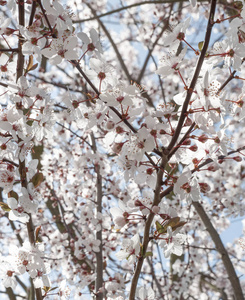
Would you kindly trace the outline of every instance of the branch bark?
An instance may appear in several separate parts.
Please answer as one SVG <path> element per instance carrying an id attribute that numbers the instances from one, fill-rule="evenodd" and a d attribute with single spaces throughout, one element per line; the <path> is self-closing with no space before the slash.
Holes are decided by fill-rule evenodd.
<path id="1" fill-rule="evenodd" d="M 23 38 L 19 33 L 18 45 L 18 49 L 19 49 L 18 53 L 16 81 L 17 82 L 19 78 L 23 75 L 24 65 L 25 60 L 22 51 Z M 26 188 L 27 190 L 27 184 L 26 169 L 25 160 L 21 161 L 19 158 L 19 172 L 20 176 L 21 186 Z M 34 227 L 31 214 L 29 214 L 29 220 L 26 225 L 28 234 L 29 240 L 32 246 L 36 245 L 35 244 L 35 238 Z M 24 26 L 25 26 L 25 1 L 21 0 L 19 0 L 18 4 L 19 20 L 19 25 Z M 36 296 L 36 300 L 43 300 L 41 288 L 36 288 L 35 291 Z"/>
<path id="2" fill-rule="evenodd" d="M 96 239 L 100 241 L 99 251 L 97 252 L 96 253 L 96 279 L 95 284 L 96 296 L 96 300 L 102 300 L 103 298 L 103 293 L 99 291 L 103 286 L 103 262 L 102 231 L 102 221 L 101 223 L 101 229 L 96 232 Z M 96 206 L 97 211 L 97 215 L 102 213 L 102 199 L 103 195 L 102 188 L 102 177 L 100 173 L 100 168 L 99 161 L 98 163 L 95 167 L 95 171 L 97 175 L 96 185 L 97 187 L 97 208 Z M 95 138 L 93 133 L 91 134 L 92 142 L 92 148 L 95 154 L 97 152 L 97 148 Z"/>
<path id="3" fill-rule="evenodd" d="M 187 91 L 187 94 L 185 99 L 184 102 L 179 120 L 173 136 L 168 147 L 169 151 L 171 151 L 177 141 L 180 134 L 185 119 L 188 106 L 193 92 L 200 73 L 201 69 L 208 47 L 210 40 L 212 28 L 214 24 L 214 17 L 216 5 L 216 0 L 212 0 L 211 2 L 209 18 L 207 26 L 204 44 L 198 61 L 197 66 L 190 85 Z"/>
<path id="4" fill-rule="evenodd" d="M 150 230 L 153 219 L 155 215 L 151 212 L 148 216 L 145 225 L 143 241 L 142 246 L 142 250 L 143 248 L 142 254 L 139 258 L 137 263 L 133 277 L 129 296 L 129 300 L 134 300 L 138 281 L 141 271 L 145 257 L 144 257 L 147 250 L 148 244 L 150 240 L 149 237 Z M 157 175 L 154 198 L 152 206 L 156 206 L 160 203 L 161 199 L 161 193 L 162 179 L 164 170 L 167 163 L 167 155 L 163 154 L 160 166 Z"/>
<path id="5" fill-rule="evenodd" d="M 192 204 L 196 210 L 199 216 L 206 227 L 206 228 L 210 235 L 216 247 L 216 249 L 220 254 L 228 275 L 228 277 L 233 288 L 234 294 L 236 300 L 243 300 L 244 298 L 243 292 L 241 288 L 240 282 L 237 276 L 233 265 L 226 249 L 223 244 L 219 235 L 213 225 L 209 217 L 202 206 L 199 202 L 192 202 Z"/>

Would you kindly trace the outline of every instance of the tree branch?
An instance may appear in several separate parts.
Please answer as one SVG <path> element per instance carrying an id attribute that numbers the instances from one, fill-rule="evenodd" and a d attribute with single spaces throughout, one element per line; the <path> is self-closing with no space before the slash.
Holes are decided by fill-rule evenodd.
<path id="1" fill-rule="evenodd" d="M 103 231 L 102 225 L 102 221 L 101 223 L 101 229 L 96 232 L 96 239 L 100 241 L 99 251 L 97 252 L 96 253 L 96 277 L 95 286 L 96 296 L 96 300 L 102 300 L 103 298 L 103 293 L 99 291 L 103 286 L 103 250 L 102 229 Z M 95 171 L 97 175 L 96 185 L 97 189 L 97 195 L 96 208 L 97 214 L 101 214 L 102 212 L 102 199 L 103 195 L 102 188 L 102 177 L 100 173 L 100 168 L 99 161 L 98 163 L 95 167 Z M 95 138 L 93 132 L 91 135 L 93 152 L 95 153 L 97 152 L 97 148 Z"/>
<path id="2" fill-rule="evenodd" d="M 136 3 L 126 6 L 121 7 L 108 12 L 104 13 L 100 15 L 85 19 L 72 21 L 74 22 L 72 23 L 82 23 L 87 21 L 96 20 L 105 16 L 120 12 L 121 11 L 129 9 L 133 7 L 135 7 L 147 4 L 169 4 L 169 3 L 171 4 L 179 2 L 184 2 L 184 0 L 177 0 L 173 1 L 169 0 L 147 0 L 149 1 L 145 1 Z M 198 2 L 207 2 L 207 0 L 202 0 Z M 185 1 L 188 2 L 187 0 Z"/>
<path id="3" fill-rule="evenodd" d="M 147 218 L 145 225 L 143 241 L 142 246 L 142 254 L 139 258 L 137 263 L 133 277 L 130 291 L 129 300 L 134 300 L 138 281 L 141 271 L 145 257 L 144 257 L 147 250 L 148 245 L 149 241 L 149 235 L 152 222 L 155 215 L 154 213 L 150 212 Z M 152 206 L 156 206 L 160 203 L 161 199 L 161 193 L 162 179 L 164 170 L 167 163 L 167 155 L 163 154 L 160 166 L 157 175 L 157 177 L 155 189 L 154 198 Z"/>
<path id="4" fill-rule="evenodd" d="M 202 206 L 199 202 L 193 201 L 192 204 L 196 210 L 199 216 L 206 227 L 206 228 L 212 239 L 216 247 L 216 250 L 220 253 L 221 257 L 222 260 L 227 272 L 229 280 L 230 281 L 233 288 L 235 299 L 239 300 L 243 300 L 244 299 L 243 292 L 241 288 L 240 282 L 237 276 L 233 265 L 226 249 L 223 244 L 219 235 L 211 222 L 209 217 L 206 213 Z"/>
<path id="5" fill-rule="evenodd" d="M 206 31 L 205 40 L 197 65 L 196 69 L 194 74 L 189 89 L 188 87 L 186 98 L 185 98 L 180 117 L 174 134 L 170 143 L 167 150 L 171 151 L 175 144 L 181 132 L 184 121 L 186 117 L 186 113 L 188 105 L 195 87 L 205 57 L 209 43 L 211 35 L 212 28 L 214 24 L 214 17 L 216 5 L 216 0 L 212 0 L 211 2 L 209 18 Z"/>

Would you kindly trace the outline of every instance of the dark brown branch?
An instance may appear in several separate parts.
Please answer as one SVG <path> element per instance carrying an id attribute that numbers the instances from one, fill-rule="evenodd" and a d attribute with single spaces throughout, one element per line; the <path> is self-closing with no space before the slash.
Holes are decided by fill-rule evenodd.
<path id="1" fill-rule="evenodd" d="M 37 1 L 33 1 L 32 6 L 31 12 L 29 20 L 29 26 L 31 26 L 33 22 L 36 10 L 37 3 L 35 2 Z"/>
<path id="2" fill-rule="evenodd" d="M 23 74 L 25 60 L 23 55 L 22 50 L 23 39 L 21 35 L 19 35 L 18 44 L 18 48 L 19 50 L 18 55 L 17 66 L 16 83 Z M 27 183 L 28 185 L 26 174 L 26 169 L 25 160 L 23 161 L 22 162 L 19 158 L 19 172 L 20 176 L 21 186 L 27 189 Z M 34 227 L 31 214 L 27 214 L 29 215 L 29 220 L 26 225 L 27 226 L 27 230 L 30 243 L 34 246 L 35 244 L 35 238 Z M 19 25 L 23 26 L 24 28 L 25 24 L 25 1 L 21 0 L 19 0 L 18 4 L 19 18 Z M 41 288 L 36 288 L 38 289 L 35 289 L 36 300 L 43 300 Z"/>
<path id="3" fill-rule="evenodd" d="M 8 287 L 7 289 L 6 287 L 6 292 L 9 298 L 9 300 L 16 300 L 17 299 L 16 296 L 13 291 L 12 288 Z"/>
<path id="4" fill-rule="evenodd" d="M 222 85 L 219 90 L 219 91 L 223 90 L 223 89 L 231 80 L 235 78 L 235 76 L 234 76 L 236 72 L 237 71 L 233 71 L 227 79 Z"/>
<path id="5" fill-rule="evenodd" d="M 19 52 L 19 48 L 12 48 L 10 49 L 2 48 L 1 47 L 0 52 Z"/>
<path id="6" fill-rule="evenodd" d="M 194 128 L 196 124 L 194 121 L 191 126 L 190 126 L 188 130 L 181 139 L 178 144 L 178 145 L 175 146 L 169 154 L 168 158 L 170 159 L 179 148 L 183 143 L 189 136 L 189 135 L 192 131 Z"/>
<path id="7" fill-rule="evenodd" d="M 212 0 L 211 2 L 209 18 L 206 31 L 205 40 L 197 65 L 196 69 L 194 74 L 190 85 L 187 91 L 187 93 L 182 109 L 176 129 L 171 141 L 168 147 L 168 150 L 171 151 L 177 141 L 182 129 L 183 124 L 186 117 L 186 114 L 189 103 L 193 92 L 201 70 L 202 65 L 204 61 L 205 57 L 208 47 L 211 35 L 213 24 L 214 26 L 214 17 L 216 5 L 216 0 Z"/>
<path id="8" fill-rule="evenodd" d="M 19 167 L 20 166 L 16 163 L 8 159 L 4 158 L 3 157 L 2 161 L 5 162 L 9 163 L 15 166 L 15 167 Z"/>
<path id="9" fill-rule="evenodd" d="M 145 257 L 144 257 L 147 250 L 148 244 L 150 240 L 149 237 L 150 230 L 153 219 L 155 215 L 154 213 L 150 212 L 150 213 L 147 218 L 145 225 L 143 241 L 142 246 L 142 255 L 139 257 L 135 270 L 132 280 L 130 292 L 129 296 L 129 300 L 134 300 L 138 281 L 141 271 Z M 164 170 L 167 163 L 167 155 L 163 154 L 161 164 L 157 174 L 157 177 L 155 189 L 154 198 L 152 206 L 156 206 L 160 203 L 161 199 L 161 191 L 162 179 Z"/>
<path id="10" fill-rule="evenodd" d="M 101 225 L 101 229 L 96 231 L 96 239 L 100 241 L 99 251 L 97 252 L 96 253 L 96 279 L 95 284 L 96 296 L 96 300 L 103 300 L 103 293 L 98 291 L 103 287 L 103 247 L 102 232 L 103 228 L 102 227 L 102 222 Z M 97 191 L 96 198 L 96 208 L 97 214 L 101 214 L 102 212 L 102 199 L 103 195 L 102 188 L 102 177 L 100 171 L 100 167 L 99 162 L 98 164 L 94 166 L 97 177 L 96 184 Z M 93 152 L 96 153 L 97 151 L 96 141 L 93 133 L 91 134 L 92 146 Z"/>
<path id="11" fill-rule="evenodd" d="M 0 85 L 7 88 L 8 86 L 8 84 L 2 83 L 0 81 Z"/>
<path id="12" fill-rule="evenodd" d="M 18 53 L 17 68 L 17 72 L 16 83 L 21 76 L 22 76 L 24 67 L 24 56 L 22 53 L 22 48 L 23 40 L 21 35 L 20 34 L 18 41 Z M 19 25 L 23 26 L 24 28 L 25 24 L 25 10 L 24 3 L 26 3 L 22 0 L 19 0 L 18 4 L 19 20 Z"/>

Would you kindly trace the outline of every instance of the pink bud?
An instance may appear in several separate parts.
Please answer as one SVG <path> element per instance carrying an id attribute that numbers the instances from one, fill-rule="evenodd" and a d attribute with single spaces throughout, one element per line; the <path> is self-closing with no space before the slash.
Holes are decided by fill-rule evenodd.
<path id="1" fill-rule="evenodd" d="M 243 159 L 239 156 L 235 156 L 237 157 L 233 157 L 233 160 L 238 161 L 236 162 L 241 162 L 242 160 Z"/>
<path id="2" fill-rule="evenodd" d="M 193 145 L 190 147 L 189 148 L 191 151 L 196 152 L 198 149 L 199 148 L 195 145 Z"/>
<path id="3" fill-rule="evenodd" d="M 112 151 L 116 153 L 117 154 L 119 154 L 124 144 L 125 143 L 114 143 L 112 147 Z"/>
<path id="4" fill-rule="evenodd" d="M 113 129 L 115 125 L 115 123 L 113 121 L 109 120 L 106 125 L 106 128 L 109 130 Z"/>
<path id="5" fill-rule="evenodd" d="M 157 206 L 153 206 L 152 208 L 152 212 L 156 214 L 158 214 L 160 210 L 161 209 Z"/>
<path id="6" fill-rule="evenodd" d="M 199 183 L 200 188 L 202 193 L 205 193 L 211 190 L 210 186 L 206 183 Z"/>

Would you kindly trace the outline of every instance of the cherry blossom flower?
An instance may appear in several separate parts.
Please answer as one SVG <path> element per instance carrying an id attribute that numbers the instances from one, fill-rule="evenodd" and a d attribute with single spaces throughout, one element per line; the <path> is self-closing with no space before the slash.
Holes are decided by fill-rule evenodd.
<path id="1" fill-rule="evenodd" d="M 83 241 L 84 246 L 85 244 L 86 250 L 90 252 L 90 251 L 99 252 L 100 250 L 99 245 L 100 247 L 101 242 L 100 240 L 96 240 L 93 236 L 88 236 L 86 240 Z"/>
<path id="2" fill-rule="evenodd" d="M 161 62 L 160 66 L 155 73 L 161 76 L 161 78 L 164 78 L 174 73 L 176 73 L 185 62 L 184 58 L 187 50 L 187 47 L 186 47 L 182 50 L 178 56 L 176 54 L 177 50 L 175 45 L 171 47 L 168 54 L 162 57 L 160 61 Z"/>
<path id="3" fill-rule="evenodd" d="M 131 85 L 127 86 L 121 82 L 118 82 L 113 88 L 106 92 L 100 95 L 100 99 L 104 101 L 108 106 L 121 107 L 122 105 L 126 107 L 127 109 L 128 105 L 130 108 L 133 104 L 133 97 L 136 96 L 137 90 L 135 86 Z"/>
<path id="4" fill-rule="evenodd" d="M 67 284 L 67 282 L 68 281 L 65 280 L 61 281 L 61 282 L 59 286 L 59 291 L 58 293 L 61 300 L 69 299 L 71 291 L 71 290 Z"/>
<path id="5" fill-rule="evenodd" d="M 2 187 L 6 193 L 12 190 L 15 179 L 15 177 L 14 168 L 13 168 L 10 166 L 5 167 L 1 165 L 0 168 L 0 187 Z"/>
<path id="6" fill-rule="evenodd" d="M 198 83 L 196 87 L 197 91 L 200 101 L 200 106 L 203 106 L 206 111 L 209 107 L 220 108 L 220 110 L 223 106 L 221 103 L 221 94 L 219 93 L 219 89 L 221 85 L 217 80 L 210 80 L 210 72 L 207 71 L 204 76 L 203 81 L 203 83 Z M 196 104 L 194 98 L 193 101 L 194 103 L 193 108 L 198 107 L 198 104 Z"/>
<path id="7" fill-rule="evenodd" d="M 27 189 L 24 187 L 21 188 L 22 196 L 19 197 L 19 202 L 22 203 L 23 203 L 23 207 L 24 207 L 26 212 L 31 213 L 35 213 L 37 208 L 38 204 L 37 200 L 35 199 L 36 195 L 33 184 L 31 183 L 28 184 L 28 189 Z"/>
<path id="8" fill-rule="evenodd" d="M 148 131 L 145 127 L 142 127 L 135 135 L 131 135 L 127 142 L 128 143 L 125 143 L 121 153 L 123 155 L 127 155 L 127 158 L 132 160 L 135 159 L 138 161 L 141 161 L 145 152 L 153 151 L 152 150 L 155 145 L 154 139 L 153 137 Z"/>
<path id="9" fill-rule="evenodd" d="M 41 29 L 41 20 L 36 20 L 32 25 L 32 26 L 27 29 L 24 27 L 20 26 L 20 32 L 22 35 L 26 40 L 22 46 L 22 50 L 24 55 L 34 55 L 38 62 L 41 62 L 42 55 L 41 54 L 41 49 L 45 48 L 46 40 L 40 33 Z"/>
<path id="10" fill-rule="evenodd" d="M 43 55 L 48 58 L 50 58 L 50 63 L 55 65 L 60 64 L 63 60 L 64 59 L 69 60 L 73 60 L 78 59 L 78 55 L 75 49 L 74 51 L 74 49 L 77 45 L 77 38 L 74 36 L 70 36 L 64 39 L 60 38 L 53 39 L 50 45 L 46 48 L 41 51 L 42 55 Z"/>
<path id="11" fill-rule="evenodd" d="M 94 28 L 92 28 L 89 33 L 90 33 L 90 39 L 87 34 L 83 32 L 79 32 L 77 35 L 83 42 L 83 46 L 82 48 L 83 52 L 89 55 L 92 55 L 94 51 L 98 58 L 99 56 L 100 58 L 100 54 L 104 53 L 103 52 L 100 41 L 99 40 L 99 36 L 97 32 Z"/>
<path id="12" fill-rule="evenodd" d="M 140 252 L 140 238 L 138 234 L 136 234 L 130 239 L 124 239 L 122 242 L 122 250 L 121 250 L 115 254 L 117 258 L 121 260 L 126 259 L 127 259 L 130 264 L 134 263 L 137 256 Z"/>
<path id="13" fill-rule="evenodd" d="M 155 294 L 152 288 L 150 287 L 139 287 L 137 290 L 137 295 L 138 299 L 143 300 L 154 300 L 155 298 Z"/>
<path id="14" fill-rule="evenodd" d="M 4 286 L 7 288 L 9 288 L 9 287 L 14 289 L 16 287 L 17 283 L 15 276 L 19 274 L 15 269 L 15 268 L 8 259 L 5 259 L 1 258 L 0 265 L 0 277 Z"/>
<path id="15" fill-rule="evenodd" d="M 188 201 L 198 201 L 201 199 L 200 196 L 200 188 L 198 184 L 197 179 L 194 177 L 192 177 L 190 170 L 187 170 L 181 174 L 178 179 L 175 185 L 174 186 L 174 193 L 179 196 L 180 196 L 181 199 L 185 199 Z"/>
<path id="16" fill-rule="evenodd" d="M 29 217 L 27 213 L 26 213 L 24 208 L 23 205 L 26 202 L 23 203 L 19 201 L 19 202 L 14 198 L 9 197 L 7 201 L 8 205 L 11 209 L 11 210 L 9 213 L 9 219 L 13 221 L 16 220 L 18 220 L 24 223 L 28 222 L 29 221 Z M 22 200 L 23 202 L 23 197 Z"/>
<path id="17" fill-rule="evenodd" d="M 64 9 L 63 5 L 56 0 L 53 0 L 51 4 L 50 1 L 44 1 L 43 5 L 47 12 L 47 16 L 50 23 L 52 27 L 57 26 L 58 31 L 64 31 L 68 29 L 69 30 L 72 32 L 72 21 L 69 15 L 69 11 Z M 44 21 L 45 22 L 46 22 L 45 18 Z"/>
<path id="18" fill-rule="evenodd" d="M 242 56 L 245 50 L 245 46 L 244 45 L 239 43 L 235 43 L 228 39 L 226 39 L 220 42 L 216 42 L 213 47 L 212 52 L 211 50 L 208 57 L 208 61 L 212 62 L 212 64 L 217 64 L 223 61 L 225 62 L 225 63 L 228 67 L 232 66 L 235 69 L 240 69 L 240 68 L 242 61 Z"/>
<path id="19" fill-rule="evenodd" d="M 124 296 L 124 287 L 125 289 L 124 279 L 122 275 L 118 273 L 115 273 L 114 277 L 111 277 L 108 282 L 105 283 L 105 288 L 108 294 L 108 297 L 112 299 L 116 299 L 120 298 Z"/>
<path id="20" fill-rule="evenodd" d="M 173 227 L 169 226 L 167 228 L 167 232 L 166 239 L 164 236 L 164 239 L 159 242 L 159 246 L 161 246 L 164 250 L 164 255 L 167 259 L 172 253 L 178 256 L 181 256 L 183 252 L 183 249 L 181 245 L 183 244 L 186 238 L 186 236 L 182 234 L 177 233 L 178 229 L 173 232 L 172 233 L 172 228 Z"/>
<path id="21" fill-rule="evenodd" d="M 35 132 L 35 138 L 37 141 L 41 141 L 44 137 L 52 138 L 53 135 L 52 130 L 53 127 L 55 123 L 55 119 L 53 111 L 50 106 L 49 106 L 46 104 L 41 114 L 39 114 L 36 118 L 37 121 L 34 122 L 32 127 L 34 132 Z"/>
<path id="22" fill-rule="evenodd" d="M 110 209 L 110 211 L 113 217 L 113 220 L 116 226 L 116 229 L 120 229 L 121 228 L 128 223 L 128 221 L 127 219 L 129 215 L 128 210 L 124 203 L 123 202 L 119 200 L 118 205 L 120 206 L 118 207 L 114 207 Z"/>
<path id="23" fill-rule="evenodd" d="M 185 37 L 185 33 L 187 29 L 189 26 L 191 18 L 187 18 L 183 23 L 179 23 L 172 31 L 172 32 L 168 34 L 168 36 L 164 38 L 164 45 L 166 46 L 170 45 L 175 42 L 178 41 L 179 44 Z"/>
<path id="24" fill-rule="evenodd" d="M 47 272 L 46 269 L 39 269 L 38 268 L 37 273 L 35 278 L 33 278 L 33 281 L 35 288 L 42 288 L 43 286 L 47 287 L 51 287 L 51 282 L 47 274 L 44 274 Z"/>
<path id="25" fill-rule="evenodd" d="M 6 29 L 9 25 L 11 23 L 11 19 L 10 18 L 6 18 L 3 14 L 2 12 L 0 15 L 0 25 L 1 23 L 0 33 L 1 35 L 5 33 Z"/>
<path id="26" fill-rule="evenodd" d="M 147 168 L 143 165 L 138 168 L 138 173 L 135 179 L 135 182 L 140 184 L 144 182 L 147 182 L 149 187 L 154 188 L 156 180 L 156 173 L 154 169 L 152 168 Z"/>
<path id="27" fill-rule="evenodd" d="M 29 82 L 25 76 L 22 76 L 18 79 L 17 84 L 13 84 L 11 83 L 9 84 L 9 88 L 11 92 L 15 93 L 15 94 L 11 96 L 11 100 L 15 103 L 20 103 L 26 108 L 30 107 L 33 103 L 33 101 L 31 97 L 32 95 L 32 90 L 30 86 Z"/>
<path id="28" fill-rule="evenodd" d="M 112 65 L 107 63 L 103 58 L 99 59 L 95 58 L 91 58 L 90 61 L 90 66 L 91 70 L 88 70 L 87 73 L 90 78 L 95 80 L 99 90 L 104 90 L 106 87 L 109 82 L 112 86 L 114 83 L 115 79 L 113 76 L 114 69 Z"/>

